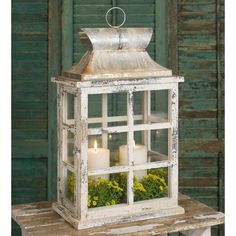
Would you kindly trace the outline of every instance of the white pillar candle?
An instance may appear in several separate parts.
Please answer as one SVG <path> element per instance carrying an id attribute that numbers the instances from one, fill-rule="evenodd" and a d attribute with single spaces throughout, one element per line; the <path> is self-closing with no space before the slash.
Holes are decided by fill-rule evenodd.
<path id="1" fill-rule="evenodd" d="M 134 165 L 144 164 L 147 163 L 147 147 L 139 144 L 137 146 L 134 142 L 134 148 L 133 152 L 134 160 Z M 119 161 L 120 165 L 128 165 L 128 152 L 127 145 L 123 145 L 119 147 Z M 147 175 L 147 170 L 140 170 L 134 172 L 135 177 L 139 180 L 143 178 L 146 173 Z"/>
<path id="2" fill-rule="evenodd" d="M 89 148 L 88 151 L 88 170 L 96 170 L 110 167 L 110 151 L 109 149 L 101 148 L 97 148 L 97 142 L 95 139 L 94 148 Z M 97 179 L 100 177 L 109 180 L 109 174 L 105 174 L 107 175 L 97 175 L 96 174 L 95 179 Z"/>

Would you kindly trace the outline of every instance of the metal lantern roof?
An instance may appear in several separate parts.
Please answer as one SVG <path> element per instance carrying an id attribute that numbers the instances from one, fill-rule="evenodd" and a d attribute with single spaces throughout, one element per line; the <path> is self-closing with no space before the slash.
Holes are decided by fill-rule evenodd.
<path id="1" fill-rule="evenodd" d="M 67 69 L 62 72 L 62 77 L 66 77 L 68 79 L 72 79 L 81 81 L 107 79 L 123 79 L 150 78 L 164 76 L 172 76 L 172 71 L 156 63 L 147 52 L 146 49 L 151 39 L 153 32 L 151 28 L 83 28 L 79 34 L 81 42 L 86 46 L 87 51 L 79 62 L 74 64 L 71 68 Z"/>

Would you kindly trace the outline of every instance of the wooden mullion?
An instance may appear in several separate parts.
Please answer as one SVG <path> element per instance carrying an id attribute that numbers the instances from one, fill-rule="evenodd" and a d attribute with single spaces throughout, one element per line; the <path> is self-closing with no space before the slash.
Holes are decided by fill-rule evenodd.
<path id="1" fill-rule="evenodd" d="M 108 112 L 108 103 L 107 94 L 102 94 L 102 127 L 103 129 L 107 128 L 108 124 L 107 120 Z M 108 134 L 104 132 L 102 134 L 102 146 L 103 148 L 107 148 L 108 144 Z"/>
<path id="2" fill-rule="evenodd" d="M 169 193 L 169 197 L 175 200 L 177 206 L 178 202 L 178 88 L 176 84 L 176 88 L 172 89 L 168 91 L 168 116 L 172 125 L 168 132 L 168 159 L 174 164 L 168 168 L 168 179 Z"/>
<path id="3" fill-rule="evenodd" d="M 74 153 L 75 157 L 74 162 L 74 167 L 76 171 L 75 170 L 74 177 L 74 181 L 75 181 L 74 185 L 75 195 L 76 195 L 75 202 L 75 212 L 78 219 L 80 217 L 81 207 L 81 198 L 79 194 L 81 193 L 81 189 L 80 191 L 81 185 L 81 178 L 80 174 L 78 170 L 80 170 L 81 154 L 80 149 L 81 151 L 81 141 L 80 132 L 77 131 L 80 129 L 80 120 L 77 116 L 74 121 L 74 128 L 75 132 L 74 141 Z M 80 92 L 78 91 L 74 98 L 74 110 L 75 114 L 80 114 Z"/>
<path id="4" fill-rule="evenodd" d="M 150 120 L 151 112 L 151 91 L 144 91 L 143 94 L 143 117 L 144 115 L 143 123 L 145 124 L 149 124 Z M 151 134 L 150 130 L 144 130 L 143 138 L 143 142 L 146 147 L 149 149 L 147 150 L 151 150 Z"/>
<path id="5" fill-rule="evenodd" d="M 65 161 L 62 161 L 62 165 L 63 164 L 65 169 L 69 170 L 70 172 L 74 173 L 75 171 L 74 167 L 69 163 Z"/>
<path id="6" fill-rule="evenodd" d="M 96 170 L 88 171 L 88 176 L 94 176 L 98 175 L 115 173 L 126 172 L 140 170 L 144 170 L 157 168 L 168 167 L 172 165 L 173 164 L 171 161 L 165 160 L 163 161 L 159 161 L 143 164 L 141 164 L 133 166 L 116 166 L 102 169 Z"/>
<path id="7" fill-rule="evenodd" d="M 74 134 L 75 133 L 74 129 L 74 125 L 70 125 L 63 123 L 62 126 L 63 129 L 69 131 Z"/>
<path id="8" fill-rule="evenodd" d="M 128 127 L 130 126 L 112 126 L 114 127 L 102 128 L 92 128 L 88 129 L 88 134 L 91 135 L 99 135 L 104 133 L 105 131 L 106 135 L 108 133 L 119 133 L 128 132 L 130 128 Z M 171 127 L 171 123 L 167 122 L 166 123 L 146 124 L 136 125 L 132 126 L 133 131 L 147 131 L 159 129 L 167 129 Z"/>
<path id="9" fill-rule="evenodd" d="M 78 213 L 80 217 L 81 220 L 85 220 L 86 218 L 88 207 L 87 208 L 88 198 L 88 164 L 87 160 L 88 156 L 88 134 L 87 129 L 88 109 L 87 111 L 88 105 L 88 94 L 83 92 L 81 90 L 77 99 L 77 104 L 79 108 L 78 115 L 78 117 L 76 117 L 76 122 L 79 133 L 80 158 L 78 159 L 77 160 L 77 167 L 78 172 L 77 175 L 81 177 L 79 179 L 78 194 L 77 196 L 80 196 L 80 200 L 78 202 L 79 204 L 78 209 Z"/>
<path id="10" fill-rule="evenodd" d="M 67 120 L 68 109 L 67 104 L 68 106 L 67 98 L 68 100 L 67 95 L 67 91 L 66 93 L 63 89 L 62 92 L 62 104 L 63 108 L 62 113 L 62 120 L 64 124 Z M 67 130 L 63 129 L 61 129 L 60 132 L 62 132 L 62 160 L 65 161 L 67 160 Z M 60 123 L 61 127 L 63 127 L 62 124 L 61 125 Z"/>
<path id="11" fill-rule="evenodd" d="M 100 117 L 88 118 L 88 123 L 91 124 L 98 123 L 102 123 L 104 121 L 108 123 L 109 122 L 118 122 L 127 121 L 128 117 L 126 116 L 112 116 L 108 117 L 109 116 L 105 117 Z M 143 119 L 143 115 L 134 115 L 134 120 L 141 120 Z"/>
<path id="12" fill-rule="evenodd" d="M 63 148 L 63 142 L 62 144 L 63 136 L 62 130 L 63 116 L 63 95 L 61 85 L 57 85 L 57 125 L 59 132 L 57 132 L 58 144 L 58 148 L 57 152 L 58 156 L 57 167 L 57 196 L 58 202 L 62 203 L 62 196 L 63 198 L 62 191 L 64 187 L 63 184 L 62 174 L 63 168 L 62 164 Z"/>
<path id="13" fill-rule="evenodd" d="M 128 123 L 128 129 L 129 127 L 128 136 L 128 140 L 127 144 L 128 148 L 128 165 L 130 166 L 134 166 L 134 153 L 133 149 L 134 141 L 134 134 L 133 127 L 134 123 L 133 114 L 133 92 L 131 91 L 130 90 L 127 94 L 127 105 Z M 127 202 L 129 205 L 134 203 L 133 183 L 134 173 L 132 169 L 128 172 L 127 185 Z"/>

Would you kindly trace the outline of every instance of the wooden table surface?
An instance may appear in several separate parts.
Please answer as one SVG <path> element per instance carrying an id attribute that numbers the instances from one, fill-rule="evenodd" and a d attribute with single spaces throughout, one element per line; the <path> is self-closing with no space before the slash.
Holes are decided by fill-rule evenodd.
<path id="1" fill-rule="evenodd" d="M 148 220 L 139 221 L 130 223 L 125 223 L 93 228 L 84 230 L 76 230 L 56 213 L 52 210 L 51 206 L 52 202 L 43 202 L 28 204 L 14 205 L 12 208 L 12 217 L 20 226 L 22 230 L 22 235 L 39 235 L 48 236 L 52 235 L 63 236 L 69 235 L 78 236 L 92 236 L 123 235 L 127 236 L 134 235 L 136 236 L 141 235 L 155 235 L 180 231 L 193 230 L 205 227 L 209 227 L 224 223 L 224 214 L 213 209 L 185 195 L 180 195 L 178 204 L 185 208 L 185 214 Z"/>

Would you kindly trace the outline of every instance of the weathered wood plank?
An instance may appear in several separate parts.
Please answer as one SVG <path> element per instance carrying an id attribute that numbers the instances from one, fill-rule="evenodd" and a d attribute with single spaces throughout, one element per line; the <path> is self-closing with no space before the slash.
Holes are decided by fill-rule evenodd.
<path id="1" fill-rule="evenodd" d="M 215 1 L 207 1 L 203 0 L 193 1 L 188 1 L 178 0 L 178 17 L 179 29 L 178 33 L 179 47 L 179 72 L 184 75 L 186 79 L 185 83 L 180 85 L 181 89 L 180 94 L 182 109 L 180 109 L 180 131 L 180 146 L 181 154 L 180 161 L 181 165 L 180 174 L 181 189 L 186 193 L 205 199 L 204 201 L 212 205 L 217 206 L 217 179 L 218 171 L 217 160 L 219 148 L 221 145 L 217 139 L 217 113 L 218 99 L 217 95 L 216 46 L 216 3 Z M 205 149 L 197 140 L 200 138 L 205 140 L 204 142 L 209 143 Z M 208 120 L 204 125 L 204 121 L 197 121 L 201 118 Z M 210 144 L 214 138 L 216 145 Z M 193 172 L 189 170 L 192 166 L 195 168 Z M 198 190 L 199 186 L 205 193 L 205 194 Z M 208 189 L 203 190 L 204 185 Z M 194 123 L 189 121 L 194 119 Z M 194 145 L 196 148 L 191 149 Z M 205 98 L 205 102 L 200 102 L 204 100 Z"/>
<path id="2" fill-rule="evenodd" d="M 99 236 L 112 235 L 124 235 L 129 236 L 134 235 L 155 235 L 179 231 L 192 230 L 224 223 L 224 215 L 212 209 L 201 203 L 186 196 L 181 196 L 179 202 L 181 206 L 185 208 L 186 213 L 182 215 L 155 219 L 122 224 L 91 228 L 91 229 L 77 231 L 65 221 L 50 208 L 51 204 L 50 202 L 38 203 L 37 204 L 17 205 L 13 206 L 13 212 L 12 210 L 13 217 L 29 234 L 38 235 L 71 235 L 90 236 L 95 235 Z"/>

